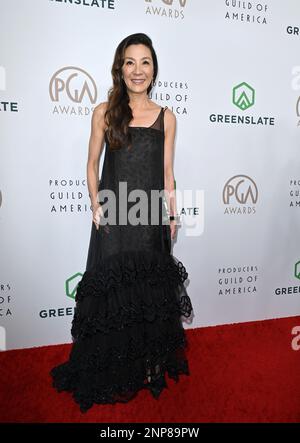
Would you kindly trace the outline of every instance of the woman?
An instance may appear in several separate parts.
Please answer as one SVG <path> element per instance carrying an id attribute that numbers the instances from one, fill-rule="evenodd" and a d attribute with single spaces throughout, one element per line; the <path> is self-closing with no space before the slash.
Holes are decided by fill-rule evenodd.
<path id="1" fill-rule="evenodd" d="M 187 273 L 182 263 L 170 253 L 171 242 L 176 232 L 176 204 L 174 192 L 173 156 L 176 119 L 172 111 L 157 105 L 148 98 L 158 71 L 157 58 L 150 38 L 141 32 L 127 37 L 117 47 L 112 68 L 113 85 L 108 94 L 108 101 L 98 105 L 93 112 L 87 169 L 88 186 L 93 212 L 93 218 L 86 270 L 77 287 L 75 312 L 72 324 L 73 345 L 68 361 L 52 369 L 53 384 L 59 391 L 66 390 L 72 393 L 82 412 L 87 411 L 93 404 L 126 402 L 135 396 L 140 389 L 147 388 L 156 399 L 166 386 L 165 373 L 177 381 L 179 374 L 190 375 L 185 352 L 187 342 L 180 316 L 190 317 L 192 310 L 191 302 L 183 284 L 187 277 Z M 129 198 L 129 194 L 138 191 L 148 198 L 141 205 Z M 98 184 L 100 156 L 104 139 L 106 147 L 101 180 Z M 159 205 L 153 206 L 150 193 L 163 190 L 163 197 L 159 197 Z M 122 205 L 124 195 L 128 197 L 125 209 Z M 120 185 L 126 185 L 126 195 Z M 124 215 L 129 217 L 124 223 Z"/>

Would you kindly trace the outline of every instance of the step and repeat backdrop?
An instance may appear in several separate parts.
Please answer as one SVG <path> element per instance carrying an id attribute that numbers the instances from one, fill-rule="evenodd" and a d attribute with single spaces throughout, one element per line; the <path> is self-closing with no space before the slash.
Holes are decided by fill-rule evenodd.
<path id="1" fill-rule="evenodd" d="M 92 113 L 97 104 L 107 100 L 107 93 L 112 84 L 111 69 L 114 53 L 119 42 L 129 34 L 144 32 L 151 38 L 158 57 L 159 73 L 150 98 L 158 104 L 169 107 L 177 117 L 174 169 L 181 223 L 171 251 L 185 266 L 189 275 L 187 289 L 194 306 L 193 322 L 183 324 L 185 329 L 300 315 L 300 4 L 298 0 L 239 1 L 209 0 L 21 0 L 13 2 L 0 0 L 0 120 L 1 124 L 0 201 L 0 346 L 2 350 L 71 342 L 70 328 L 75 305 L 76 286 L 85 270 L 92 220 L 86 177 L 86 166 Z M 101 155 L 100 174 L 104 163 Z"/>

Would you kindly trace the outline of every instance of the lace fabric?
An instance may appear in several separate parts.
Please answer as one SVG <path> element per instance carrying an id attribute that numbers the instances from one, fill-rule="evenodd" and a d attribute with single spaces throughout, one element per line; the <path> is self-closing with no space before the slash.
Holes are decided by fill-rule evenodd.
<path id="1" fill-rule="evenodd" d="M 76 305 L 71 330 L 73 343 L 68 361 L 58 365 L 50 371 L 54 387 L 59 391 L 70 391 L 82 412 L 86 412 L 94 403 L 103 404 L 129 401 L 143 388 L 149 389 L 154 398 L 158 398 L 161 392 L 167 385 L 165 374 L 178 381 L 180 374 L 190 375 L 185 351 L 188 346 L 182 322 L 182 318 L 190 318 L 193 308 L 184 284 L 188 275 L 183 263 L 171 254 L 170 225 L 163 225 L 161 217 L 159 226 L 101 225 L 98 230 L 92 225 L 86 269 L 76 291 Z M 132 127 L 133 150 L 111 151 L 107 142 L 100 186 L 117 192 L 117 184 L 124 179 L 130 189 L 164 189 L 163 159 L 164 155 L 164 108 L 150 127 Z"/>

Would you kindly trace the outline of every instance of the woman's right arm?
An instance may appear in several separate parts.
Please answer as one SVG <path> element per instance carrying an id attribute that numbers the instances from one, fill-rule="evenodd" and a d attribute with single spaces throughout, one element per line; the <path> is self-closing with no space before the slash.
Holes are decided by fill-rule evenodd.
<path id="1" fill-rule="evenodd" d="M 89 143 L 87 166 L 87 182 L 89 194 L 93 211 L 93 214 L 100 206 L 98 200 L 99 172 L 99 165 L 101 153 L 104 145 L 104 137 L 105 129 L 104 118 L 104 114 L 106 110 L 107 103 L 106 102 L 98 104 L 94 110 L 92 115 L 91 124 L 91 131 Z"/>

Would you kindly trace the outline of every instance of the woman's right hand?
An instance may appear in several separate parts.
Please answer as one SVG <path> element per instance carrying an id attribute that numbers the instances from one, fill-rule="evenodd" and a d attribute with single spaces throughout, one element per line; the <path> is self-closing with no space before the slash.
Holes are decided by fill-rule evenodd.
<path id="1" fill-rule="evenodd" d="M 94 204 L 96 205 L 92 205 L 93 217 L 93 221 L 97 230 L 99 229 L 100 221 L 100 217 L 103 216 L 103 212 L 102 207 L 99 203 Z"/>

